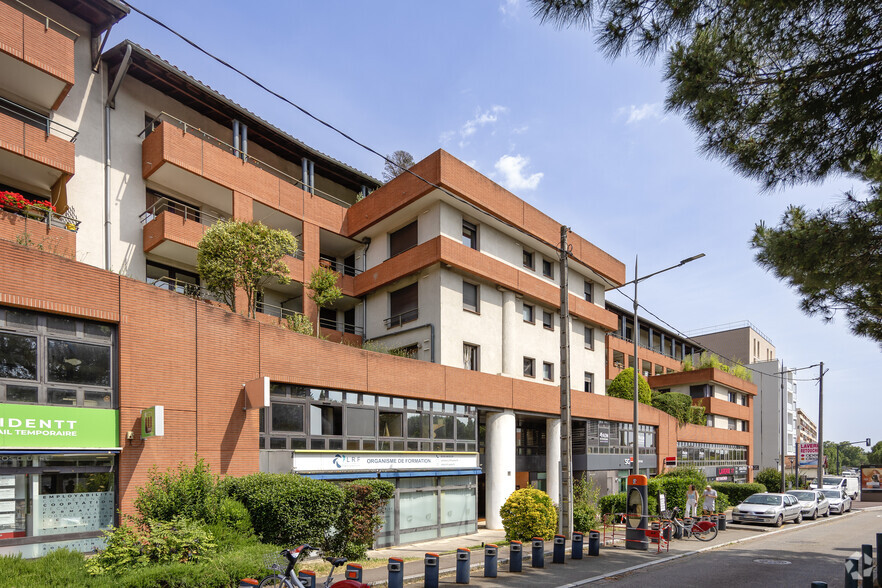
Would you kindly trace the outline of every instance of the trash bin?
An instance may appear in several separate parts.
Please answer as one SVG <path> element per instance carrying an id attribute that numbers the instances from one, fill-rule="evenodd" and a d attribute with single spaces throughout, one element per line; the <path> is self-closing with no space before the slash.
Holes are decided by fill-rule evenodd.
<path id="1" fill-rule="evenodd" d="M 552 562 L 561 564 L 565 563 L 565 559 L 566 537 L 563 535 L 555 535 L 553 541 L 553 557 Z"/>
<path id="2" fill-rule="evenodd" d="M 467 548 L 458 548 L 456 554 L 456 584 L 470 584 L 470 550 Z"/>
<path id="3" fill-rule="evenodd" d="M 599 556 L 600 546 L 600 532 L 592 530 L 588 534 L 589 539 L 588 542 L 588 556 Z"/>
<path id="4" fill-rule="evenodd" d="M 534 537 L 532 540 L 532 549 L 531 566 L 534 568 L 544 568 L 544 539 L 540 537 Z"/>
<path id="5" fill-rule="evenodd" d="M 727 528 L 727 521 L 726 514 L 722 512 L 719 516 L 718 525 L 718 529 L 721 531 L 725 531 Z"/>
<path id="6" fill-rule="evenodd" d="M 496 544 L 486 544 L 484 550 L 485 559 L 484 562 L 484 577 L 497 577 L 497 570 L 498 548 Z"/>

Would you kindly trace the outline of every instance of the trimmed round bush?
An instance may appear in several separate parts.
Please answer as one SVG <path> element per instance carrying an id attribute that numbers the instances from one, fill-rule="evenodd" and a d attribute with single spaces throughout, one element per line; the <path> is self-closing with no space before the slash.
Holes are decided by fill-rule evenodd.
<path id="1" fill-rule="evenodd" d="M 633 400 L 634 380 L 634 368 L 628 368 L 621 371 L 610 383 L 607 388 L 607 395 L 624 399 Z M 649 384 L 642 375 L 638 375 L 639 379 L 638 387 L 639 395 L 639 402 L 649 405 L 652 405 L 652 393 Z"/>
<path id="2" fill-rule="evenodd" d="M 534 488 L 530 487 L 517 490 L 511 494 L 500 510 L 503 526 L 506 532 L 506 540 L 530 541 L 534 537 L 541 537 L 546 540 L 552 539 L 556 531 L 558 522 L 557 510 L 550 498 L 546 493 Z"/>

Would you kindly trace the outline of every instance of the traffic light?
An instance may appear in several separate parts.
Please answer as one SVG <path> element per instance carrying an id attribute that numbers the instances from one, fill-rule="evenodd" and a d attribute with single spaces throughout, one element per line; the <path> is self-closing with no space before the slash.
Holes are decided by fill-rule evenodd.
<path id="1" fill-rule="evenodd" d="M 867 438 L 866 441 L 866 446 L 869 447 L 871 446 L 871 438 Z"/>

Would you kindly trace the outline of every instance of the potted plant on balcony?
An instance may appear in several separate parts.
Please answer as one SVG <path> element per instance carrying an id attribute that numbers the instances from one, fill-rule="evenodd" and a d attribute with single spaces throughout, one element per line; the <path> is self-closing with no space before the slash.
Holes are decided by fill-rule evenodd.
<path id="1" fill-rule="evenodd" d="M 19 193 L 8 191 L 0 192 L 0 208 L 31 218 L 43 220 L 47 214 L 56 212 L 56 208 L 48 200 L 34 201 L 29 200 Z"/>

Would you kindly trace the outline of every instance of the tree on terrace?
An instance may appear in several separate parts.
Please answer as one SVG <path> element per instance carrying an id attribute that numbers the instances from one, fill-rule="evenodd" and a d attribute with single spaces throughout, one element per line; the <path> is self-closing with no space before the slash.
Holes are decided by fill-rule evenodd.
<path id="1" fill-rule="evenodd" d="M 281 284 L 290 283 L 288 266 L 281 260 L 287 255 L 293 255 L 297 248 L 297 241 L 289 231 L 272 229 L 260 223 L 231 220 L 218 222 L 207 229 L 197 246 L 197 269 L 207 289 L 230 307 L 233 312 L 237 312 L 236 291 L 239 287 L 244 291 L 246 299 L 246 313 L 250 318 L 255 316 L 257 299 L 267 284 L 274 280 Z"/>
<path id="2" fill-rule="evenodd" d="M 665 54 L 664 78 L 668 84 L 667 109 L 681 114 L 694 129 L 705 153 L 722 159 L 741 174 L 759 181 L 767 188 L 820 181 L 836 173 L 859 173 L 873 185 L 867 201 L 848 195 L 841 205 L 809 215 L 792 208 L 776 230 L 758 226 L 752 239 L 759 263 L 801 291 L 803 310 L 830 318 L 835 310 L 843 309 L 854 333 L 882 342 L 882 289 L 879 284 L 881 245 L 879 150 L 882 133 L 882 15 L 877 2 L 866 0 L 783 2 L 771 0 L 529 0 L 538 19 L 563 27 L 594 27 L 601 47 L 611 58 L 632 51 L 646 60 Z M 832 233 L 837 237 L 808 247 L 790 247 L 811 237 Z"/>

